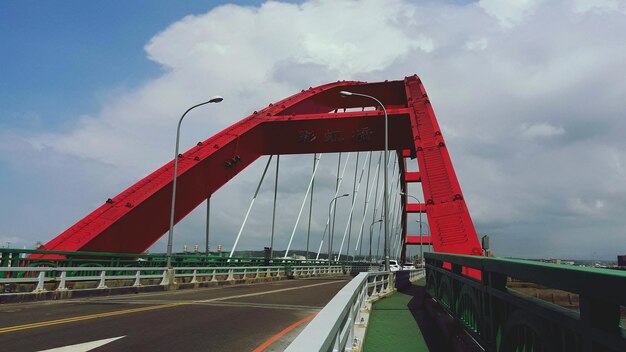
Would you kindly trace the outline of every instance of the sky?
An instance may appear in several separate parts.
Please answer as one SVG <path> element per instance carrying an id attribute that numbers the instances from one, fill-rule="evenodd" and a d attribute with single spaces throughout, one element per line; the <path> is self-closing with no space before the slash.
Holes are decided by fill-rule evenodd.
<path id="1" fill-rule="evenodd" d="M 188 107 L 219 93 L 225 100 L 202 108 L 185 118 L 180 145 L 184 151 L 258 109 L 309 87 L 339 80 L 381 81 L 419 74 L 429 93 L 478 234 L 489 234 L 493 251 L 499 256 L 611 259 L 626 252 L 626 103 L 626 0 L 570 0 L 466 1 L 378 0 L 242 1 L 119 1 L 94 2 L 66 1 L 0 1 L 0 229 L 0 245 L 32 248 L 37 241 L 47 242 L 93 210 L 172 158 L 177 119 Z M 212 196 L 211 246 L 232 247 L 267 158 L 262 158 Z M 279 207 L 275 248 L 283 249 L 294 231 L 293 248 L 306 247 L 307 212 L 293 232 L 295 220 L 311 173 L 313 155 L 281 157 Z M 270 171 L 242 234 L 240 249 L 260 249 L 268 245 L 274 174 Z M 337 154 L 323 155 L 316 180 L 310 247 L 317 249 L 326 220 L 328 203 L 334 190 Z M 204 204 L 177 225 L 174 248 L 204 244 L 205 209 Z M 355 167 L 359 174 L 367 153 L 361 153 L 359 167 L 351 154 L 343 186 L 350 194 Z M 337 234 L 343 233 L 349 206 L 343 206 L 338 214 Z M 163 251 L 166 240 L 160 239 L 150 251 Z M 359 227 L 362 209 L 357 209 L 353 226 Z M 414 234 L 418 227 L 412 220 L 408 230 Z M 356 201 L 366 196 L 361 188 Z M 419 189 L 410 188 L 420 198 Z"/>

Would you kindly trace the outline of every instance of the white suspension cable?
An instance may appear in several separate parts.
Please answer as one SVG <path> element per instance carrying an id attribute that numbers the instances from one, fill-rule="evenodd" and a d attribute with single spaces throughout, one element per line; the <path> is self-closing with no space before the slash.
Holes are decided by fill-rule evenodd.
<path id="1" fill-rule="evenodd" d="M 394 233 L 394 237 L 393 244 L 394 248 L 397 248 L 398 244 L 397 231 L 398 233 L 398 221 L 401 215 L 402 209 L 401 210 L 400 193 L 399 191 L 400 187 L 400 175 L 398 172 L 398 177 L 396 182 L 394 182 L 394 192 L 395 198 L 393 211 L 392 226 L 392 232 Z"/>
<path id="2" fill-rule="evenodd" d="M 357 152 L 355 167 L 354 174 L 352 197 L 351 206 L 354 207 L 354 204 L 356 200 L 356 192 L 355 192 L 357 176 L 357 171 L 358 169 L 360 152 Z M 349 261 L 349 249 L 351 240 L 351 236 L 353 217 L 353 213 L 350 213 L 349 219 L 348 222 L 348 230 L 347 253 L 347 257 Z M 365 168 L 365 164 L 367 164 L 367 160 L 366 160 L 363 167 Z M 358 181 L 361 182 L 361 180 Z"/>
<path id="3" fill-rule="evenodd" d="M 392 182 L 391 186 L 391 190 L 390 194 L 394 194 L 395 201 L 393 202 L 393 206 L 391 214 L 391 220 L 392 228 L 390 232 L 395 233 L 396 230 L 395 225 L 397 218 L 397 214 L 396 210 L 399 203 L 399 194 L 397 193 L 399 186 L 399 182 Z M 394 170 L 392 176 L 393 180 L 396 176 L 396 164 L 398 161 L 397 154 L 396 152 L 396 157 L 394 160 Z M 394 252 L 397 245 L 396 236 L 392 235 L 394 236 L 391 244 L 389 245 L 393 246 L 392 252 Z M 400 174 L 398 171 L 398 181 Z M 399 172 L 399 166 L 398 169 Z"/>
<path id="4" fill-rule="evenodd" d="M 357 242 L 355 248 L 355 253 L 361 242 L 362 245 L 361 239 L 364 227 L 366 215 L 371 197 L 372 192 L 370 192 L 366 194 L 367 199 L 365 203 L 365 207 L 362 220 L 360 227 L 359 233 L 357 238 Z M 372 185 L 378 181 L 378 172 L 380 168 L 380 157 L 376 168 L 376 173 L 373 180 Z"/>
<path id="5" fill-rule="evenodd" d="M 397 219 L 397 204 L 398 202 L 394 200 L 391 213 L 391 219 L 390 224 L 392 224 L 391 232 L 393 237 L 393 239 L 391 245 L 392 253 L 395 249 L 396 245 L 395 232 L 396 230 L 395 223 Z M 393 193 L 392 193 L 397 201 L 397 194 Z M 391 189 L 395 192 L 395 187 Z"/>
<path id="6" fill-rule="evenodd" d="M 371 157 L 373 152 L 371 150 L 369 153 L 370 157 L 369 159 L 367 173 L 365 198 L 363 216 L 362 222 L 364 222 L 366 215 L 369 203 L 370 195 L 370 177 L 371 169 L 372 157 Z M 360 241 L 359 248 L 359 257 L 363 256 L 362 255 L 362 247 L 363 243 L 364 242 Z M 361 227 L 359 231 L 359 237 L 361 236 L 362 232 L 363 225 L 361 225 Z M 355 254 L 356 252 L 356 247 L 355 249 Z"/>
<path id="7" fill-rule="evenodd" d="M 378 228 L 377 249 L 376 256 L 379 257 L 381 233 L 383 229 L 383 223 L 382 220 L 379 224 Z M 377 198 L 378 200 L 382 199 L 383 195 L 385 191 L 384 186 L 380 188 L 380 192 Z M 388 168 L 391 162 L 391 158 L 388 158 L 386 167 Z M 383 214 L 381 214 L 381 219 L 384 219 L 385 216 L 383 212 Z M 382 152 L 381 155 L 382 157 Z"/>
<path id="8" fill-rule="evenodd" d="M 350 210 L 349 215 L 349 219 L 345 229 L 340 248 L 338 253 L 338 257 L 337 260 L 340 260 L 341 256 L 341 252 L 347 235 L 354 208 L 355 203 L 353 203 Z M 365 169 L 367 162 L 367 158 L 369 158 L 369 155 L 368 155 L 361 171 L 361 172 L 357 186 L 355 192 L 355 198 L 357 194 L 358 194 Z M 349 260 L 349 246 L 347 249 L 347 254 Z"/>
<path id="9" fill-rule="evenodd" d="M 338 196 L 342 181 L 351 155 L 351 153 L 348 153 L 346 158 L 346 162 L 342 171 L 338 182 L 336 191 L 334 195 L 334 198 Z M 323 242 L 327 232 L 327 230 L 329 231 L 330 220 L 330 216 L 329 216 L 326 222 L 325 228 L 323 233 L 321 239 L 320 245 L 316 256 L 316 260 L 318 260 L 320 255 L 322 246 L 323 246 Z"/>
<path id="10" fill-rule="evenodd" d="M 262 175 L 253 197 L 251 201 L 243 222 L 241 226 L 232 249 L 229 255 L 229 258 L 232 257 L 237 245 L 239 241 L 250 213 L 263 181 L 273 156 L 270 156 L 265 167 Z"/>
<path id="11" fill-rule="evenodd" d="M 379 153 L 378 167 L 376 176 L 377 180 L 376 184 L 376 188 L 374 192 L 374 203 L 372 211 L 372 218 L 371 222 L 373 223 L 376 221 L 377 203 L 377 199 L 380 180 L 380 164 L 382 157 L 382 153 L 383 152 Z M 372 259 L 372 244 L 373 230 L 370 228 L 369 244 L 368 249 L 370 260 Z"/>
<path id="12" fill-rule="evenodd" d="M 294 236 L 299 222 L 307 199 L 309 194 L 311 190 L 312 184 L 320 162 L 321 158 L 321 153 L 320 156 L 317 160 L 314 168 L 313 173 L 309 182 L 301 207 L 295 224 L 286 250 L 285 253 L 284 258 L 287 258 L 292 242 Z"/>

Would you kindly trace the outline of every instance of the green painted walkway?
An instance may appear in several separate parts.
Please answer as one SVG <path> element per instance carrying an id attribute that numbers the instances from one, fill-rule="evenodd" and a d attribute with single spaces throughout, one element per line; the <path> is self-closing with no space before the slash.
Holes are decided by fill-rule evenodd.
<path id="1" fill-rule="evenodd" d="M 428 297 L 425 290 L 425 280 L 420 280 L 412 285 L 374 303 L 372 309 L 365 338 L 363 352 L 378 352 L 391 351 L 395 352 L 412 351 L 447 351 L 449 347 L 426 315 L 424 308 L 424 302 Z"/>

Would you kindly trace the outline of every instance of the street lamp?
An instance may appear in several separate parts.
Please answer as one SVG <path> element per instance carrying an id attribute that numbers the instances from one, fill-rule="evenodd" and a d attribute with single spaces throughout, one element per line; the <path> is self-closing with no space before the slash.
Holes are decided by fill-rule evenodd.
<path id="1" fill-rule="evenodd" d="M 390 272 L 389 257 L 389 234 L 388 229 L 389 225 L 388 216 L 388 199 L 389 195 L 388 186 L 388 172 L 387 168 L 388 156 L 388 116 L 385 108 L 383 104 L 376 98 L 372 96 L 364 94 L 351 92 L 347 91 L 340 91 L 339 94 L 343 97 L 358 96 L 367 98 L 371 99 L 375 101 L 380 105 L 383 110 L 385 119 L 385 138 L 384 142 L 385 146 L 384 153 L 384 163 L 385 167 L 384 176 L 384 190 L 385 188 L 384 197 L 384 232 L 385 240 L 384 244 L 385 250 L 385 270 Z"/>
<path id="2" fill-rule="evenodd" d="M 369 261 L 371 264 L 372 260 L 372 253 L 371 249 L 372 245 L 372 228 L 374 224 L 384 221 L 381 219 L 378 220 L 373 222 L 372 223 L 370 226 L 369 246 Z"/>
<path id="3" fill-rule="evenodd" d="M 184 118 L 188 112 L 195 108 L 206 104 L 213 103 L 218 103 L 223 101 L 223 97 L 219 96 L 214 96 L 209 100 L 205 102 L 195 105 L 191 107 L 183 114 L 179 120 L 177 128 L 176 141 L 174 159 L 173 187 L 172 193 L 172 197 L 170 219 L 170 224 L 168 237 L 167 252 L 167 268 L 172 270 L 172 262 L 171 264 L 174 222 L 175 206 L 178 163 L 179 144 L 180 130 L 181 124 Z"/>
<path id="4" fill-rule="evenodd" d="M 415 221 L 420 223 L 420 260 L 422 265 L 424 261 L 423 254 L 422 232 L 422 224 L 426 224 L 426 225 L 429 229 L 429 235 L 431 235 L 430 232 L 429 224 L 427 222 L 420 220 Z M 432 236 L 430 240 L 431 246 L 432 244 Z"/>
<path id="5" fill-rule="evenodd" d="M 423 261 L 423 252 L 422 231 L 422 212 L 420 208 L 419 215 L 419 220 L 415 222 L 419 222 L 419 226 L 420 246 L 420 261 Z M 405 192 L 400 192 L 400 194 L 411 198 L 415 199 L 421 207 L 422 202 L 416 197 L 410 195 Z M 432 237 L 431 240 L 432 242 Z"/>
<path id="6" fill-rule="evenodd" d="M 334 235 L 334 226 L 330 226 L 330 221 L 329 224 L 329 229 L 330 227 L 329 236 L 329 242 L 328 240 L 329 246 L 328 259 L 329 263 L 329 267 L 331 266 L 332 248 L 332 242 Z M 349 196 L 349 194 L 347 193 L 342 195 L 334 197 L 330 202 L 329 205 L 329 219 L 331 219 L 331 215 L 332 205 L 336 200 L 336 199 Z"/>

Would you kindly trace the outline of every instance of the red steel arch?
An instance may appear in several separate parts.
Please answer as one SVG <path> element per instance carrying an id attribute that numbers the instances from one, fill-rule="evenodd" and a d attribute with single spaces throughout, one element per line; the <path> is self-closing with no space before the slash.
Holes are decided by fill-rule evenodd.
<path id="1" fill-rule="evenodd" d="M 435 251 L 455 253 L 481 255 L 480 245 L 436 118 L 421 80 L 416 75 L 400 80 L 374 83 L 343 81 L 310 88 L 258 111 L 202 142 L 179 156 L 178 182 L 175 221 L 179 221 L 243 169 L 263 155 L 383 150 L 384 146 L 384 122 L 382 110 L 348 111 L 344 109 L 374 106 L 371 100 L 356 96 L 345 99 L 338 94 L 343 89 L 376 97 L 385 105 L 389 118 L 389 149 L 399 152 L 402 190 L 411 182 L 421 182 L 426 204 L 410 204 L 403 196 L 403 241 L 411 242 L 412 236 L 407 237 L 406 226 L 407 213 L 425 212 L 431 229 L 431 240 Z M 174 163 L 171 161 L 113 198 L 43 246 L 47 250 L 143 253 L 168 230 Z M 406 164 L 416 158 L 420 172 L 406 172 Z"/>

